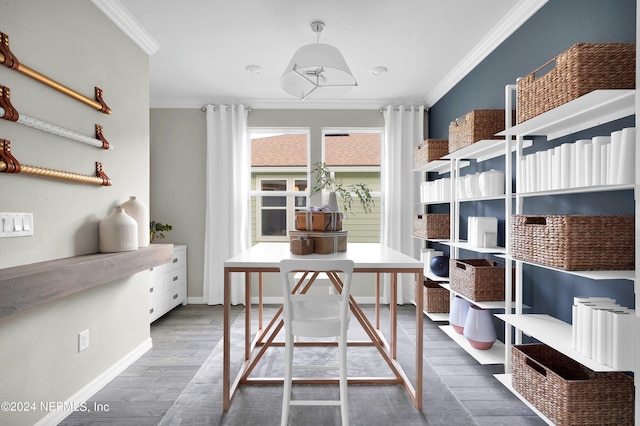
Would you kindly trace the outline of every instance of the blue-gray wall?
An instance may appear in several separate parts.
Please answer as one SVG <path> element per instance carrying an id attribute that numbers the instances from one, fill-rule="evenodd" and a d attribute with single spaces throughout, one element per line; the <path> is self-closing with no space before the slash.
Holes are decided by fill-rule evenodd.
<path id="1" fill-rule="evenodd" d="M 456 86 L 429 109 L 429 137 L 447 139 L 449 123 L 468 112 L 477 109 L 504 109 L 504 86 L 514 84 L 517 78 L 525 75 L 577 42 L 635 42 L 635 0 L 551 0 L 481 63 Z M 625 280 L 594 281 L 531 266 L 524 265 L 524 303 L 534 308 L 532 312 L 549 314 L 570 323 L 573 296 L 604 295 L 617 298 L 618 302 L 630 307 L 634 306 L 633 283 Z M 609 193 L 583 194 L 528 198 L 524 204 L 524 214 L 634 214 L 633 194 L 629 190 Z M 461 203 L 461 238 L 466 238 L 466 217 L 471 216 L 497 216 L 501 226 L 499 243 L 504 245 L 504 205 L 500 200 L 476 203 Z M 609 124 L 548 142 L 543 138 L 535 138 L 534 145 L 526 153 L 550 148 L 559 144 L 597 135 L 608 135 L 611 131 L 635 125 L 633 116 Z M 463 168 L 462 175 L 492 169 L 504 169 L 504 159 L 497 159 Z M 461 251 L 461 258 L 481 257 L 477 253 Z M 439 212 L 447 206 L 432 206 L 429 211 Z"/>

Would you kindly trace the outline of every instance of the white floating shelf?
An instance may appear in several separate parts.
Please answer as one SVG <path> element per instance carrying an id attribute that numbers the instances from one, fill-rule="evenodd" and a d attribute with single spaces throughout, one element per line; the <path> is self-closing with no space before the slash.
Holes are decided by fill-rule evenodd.
<path id="1" fill-rule="evenodd" d="M 512 381 L 512 374 L 495 374 L 494 377 L 525 404 L 536 414 L 543 420 L 548 424 L 553 426 L 555 424 L 543 414 L 533 405 L 525 398 L 518 392 L 513 388 Z"/>
<path id="2" fill-rule="evenodd" d="M 450 278 L 446 277 L 441 277 L 436 275 L 431 272 L 430 272 L 425 275 L 425 278 L 427 278 L 432 281 L 439 282 L 437 283 L 448 282 Z"/>
<path id="3" fill-rule="evenodd" d="M 506 250 L 504 247 L 497 247 L 485 248 L 473 246 L 469 244 L 466 241 L 462 240 L 457 242 L 451 241 L 442 242 L 442 244 L 447 245 L 461 249 L 478 252 L 478 253 L 493 254 L 505 254 Z"/>
<path id="4" fill-rule="evenodd" d="M 424 314 L 430 319 L 435 322 L 448 322 L 449 318 L 449 314 L 447 313 L 431 313 L 424 311 Z"/>
<path id="5" fill-rule="evenodd" d="M 463 349 L 481 364 L 485 365 L 492 364 L 504 364 L 505 347 L 503 343 L 497 340 L 489 350 L 479 350 L 472 347 L 464 336 L 456 332 L 450 325 L 438 327 L 442 330 Z"/>
<path id="6" fill-rule="evenodd" d="M 522 263 L 559 272 L 578 276 L 594 280 L 619 280 L 617 279 L 635 281 L 635 270 L 620 270 L 576 271 L 570 271 L 530 262 L 518 260 L 506 255 L 496 255 L 499 257 L 516 261 L 521 261 Z"/>
<path id="7" fill-rule="evenodd" d="M 472 302 L 475 305 L 483 309 L 500 309 L 505 310 L 505 301 L 489 301 L 479 302 L 472 300 L 465 296 L 451 289 L 450 284 L 440 284 L 440 286 L 446 289 L 452 293 Z"/>
<path id="8" fill-rule="evenodd" d="M 451 169 L 451 161 L 447 159 L 445 160 L 434 160 L 424 165 L 414 169 L 415 172 L 437 172 L 440 174 L 449 173 Z M 470 165 L 470 161 L 463 161 L 459 163 L 461 169 Z"/>
<path id="9" fill-rule="evenodd" d="M 634 189 L 634 184 L 625 184 L 623 185 L 607 185 L 589 186 L 572 188 L 552 190 L 521 193 L 516 193 L 515 195 L 523 197 L 549 196 L 550 195 L 562 195 L 584 193 L 609 192 L 613 191 L 630 190 Z"/>
<path id="10" fill-rule="evenodd" d="M 481 197 L 467 198 L 461 198 L 456 201 L 463 202 L 471 202 L 482 201 L 499 200 L 503 200 L 507 199 L 505 194 L 500 194 L 502 195 L 490 196 Z"/>
<path id="11" fill-rule="evenodd" d="M 530 119 L 507 130 L 510 135 L 538 135 L 545 136 L 550 140 L 554 139 L 603 124 L 635 114 L 635 90 L 596 90 L 558 107 Z M 508 132 L 504 130 L 496 135 L 503 136 Z"/>
<path id="12" fill-rule="evenodd" d="M 478 162 L 484 161 L 501 156 L 505 155 L 506 151 L 504 139 L 492 139 L 488 140 L 481 140 L 448 154 L 441 158 L 446 159 L 474 159 Z M 523 149 L 532 146 L 532 140 L 525 140 L 523 143 Z M 515 152 L 515 145 L 511 150 Z"/>
<path id="13" fill-rule="evenodd" d="M 520 330 L 524 333 L 544 343 L 596 372 L 602 372 L 617 371 L 608 366 L 600 364 L 578 352 L 572 348 L 572 326 L 554 317 L 544 314 L 496 314 L 496 316 Z"/>

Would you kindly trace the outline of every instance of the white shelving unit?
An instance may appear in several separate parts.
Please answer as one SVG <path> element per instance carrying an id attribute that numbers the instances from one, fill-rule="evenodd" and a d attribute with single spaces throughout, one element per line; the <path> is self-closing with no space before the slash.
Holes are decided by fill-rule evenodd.
<path id="1" fill-rule="evenodd" d="M 518 260 L 512 258 L 508 239 L 506 253 L 499 256 L 507 260 L 507 265 L 515 263 L 516 271 L 516 303 L 505 302 L 507 308 L 504 314 L 495 314 L 505 322 L 505 374 L 495 376 L 508 388 L 524 400 L 511 386 L 511 353 L 510 349 L 512 327 L 516 330 L 516 344 L 521 343 L 521 332 L 553 348 L 591 369 L 598 372 L 616 371 L 610 367 L 600 364 L 578 352 L 572 348 L 572 326 L 550 315 L 538 314 L 524 314 L 522 302 L 522 265 L 527 264 L 594 280 L 626 280 L 633 286 L 636 297 L 636 309 L 638 305 L 638 292 L 635 286 L 638 276 L 638 271 L 567 271 Z M 513 144 L 516 148 L 516 160 L 514 164 L 519 164 L 519 159 L 522 153 L 522 138 L 528 136 L 546 136 L 548 141 L 635 114 L 636 103 L 634 90 L 600 90 L 595 91 L 513 127 L 509 127 L 499 134 L 510 140 L 515 137 Z M 530 197 L 551 196 L 561 196 L 569 194 L 592 193 L 629 190 L 634 190 L 636 225 L 636 236 L 638 236 L 639 213 L 638 184 L 640 177 L 636 172 L 636 183 L 629 185 L 603 185 L 557 190 L 520 193 L 514 193 L 516 210 L 514 214 L 522 214 L 523 205 Z M 637 375 L 637 365 L 628 366 L 624 371 L 631 371 Z M 511 225 L 511 214 L 506 215 L 506 225 L 509 229 Z M 636 416 L 638 420 L 639 397 L 636 391 Z M 553 424 L 533 407 L 532 408 L 548 423 Z M 636 260 L 639 247 L 638 237 L 636 238 Z M 514 86 L 508 86 L 507 91 L 515 90 Z M 636 156 L 636 165 L 640 156 L 637 151 Z M 507 164 L 507 169 L 514 166 Z M 635 333 L 637 339 L 638 334 L 637 329 Z"/>
<path id="2" fill-rule="evenodd" d="M 440 160 L 433 161 L 422 167 L 415 169 L 416 172 L 427 172 L 450 173 L 452 179 L 461 175 L 459 171 L 473 161 L 482 162 L 491 159 L 505 156 L 505 141 L 500 139 L 482 140 L 447 155 Z M 501 195 L 485 197 L 461 198 L 456 194 L 457 186 L 453 184 L 451 201 L 441 201 L 420 203 L 424 205 L 448 204 L 451 217 L 451 224 L 450 239 L 446 240 L 425 239 L 426 241 L 439 243 L 450 247 L 450 256 L 458 259 L 460 249 L 485 254 L 500 254 L 504 255 L 506 251 L 504 247 L 485 248 L 473 246 L 466 241 L 459 238 L 460 203 L 495 201 L 507 202 L 507 195 Z M 439 327 L 481 364 L 504 364 L 505 345 L 497 340 L 490 350 L 479 350 L 472 347 L 464 336 L 457 333 L 452 327 L 446 325 Z M 505 309 L 505 301 L 487 302 L 472 302 L 483 309 Z M 447 279 L 430 275 L 427 278 L 440 283 L 442 287 L 450 291 L 452 298 L 456 293 L 451 290 Z M 448 321 L 448 314 L 434 314 L 424 312 L 433 321 Z M 533 141 L 524 141 L 525 146 L 531 146 Z"/>

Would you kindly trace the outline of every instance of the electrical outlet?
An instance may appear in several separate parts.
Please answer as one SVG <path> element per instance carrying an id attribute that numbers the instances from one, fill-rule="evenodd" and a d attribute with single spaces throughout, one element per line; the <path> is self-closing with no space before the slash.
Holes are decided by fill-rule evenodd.
<path id="1" fill-rule="evenodd" d="M 88 329 L 78 333 L 78 352 L 79 352 L 83 351 L 89 347 L 89 331 Z"/>

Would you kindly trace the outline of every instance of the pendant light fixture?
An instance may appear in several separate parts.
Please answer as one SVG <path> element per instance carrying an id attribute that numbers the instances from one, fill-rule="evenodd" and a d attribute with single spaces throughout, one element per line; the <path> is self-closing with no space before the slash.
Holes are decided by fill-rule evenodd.
<path id="1" fill-rule="evenodd" d="M 311 24 L 311 30 L 317 34 L 317 43 L 303 46 L 296 51 L 283 74 L 280 81 L 284 91 L 303 100 L 310 98 L 324 99 L 337 97 L 345 94 L 358 84 L 357 83 L 340 51 L 334 46 L 319 43 L 320 34 L 324 30 L 325 26 L 323 22 L 316 21 Z"/>

